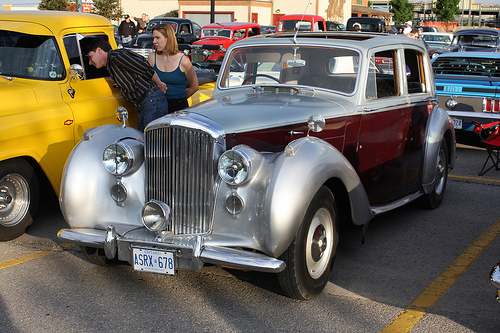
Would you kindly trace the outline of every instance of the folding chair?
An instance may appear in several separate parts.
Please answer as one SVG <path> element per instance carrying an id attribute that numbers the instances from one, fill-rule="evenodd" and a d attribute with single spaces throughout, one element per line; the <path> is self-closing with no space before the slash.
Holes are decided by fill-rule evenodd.
<path id="1" fill-rule="evenodd" d="M 481 176 L 493 168 L 500 171 L 500 121 L 498 121 L 482 125 L 477 122 L 473 121 L 474 127 L 473 131 L 479 135 L 481 139 L 481 143 L 484 145 L 488 153 L 488 155 L 479 174 Z M 486 168 L 489 161 L 491 161 L 492 165 Z M 491 129 L 493 131 L 484 131 Z M 484 135 L 488 132 L 487 136 Z"/>

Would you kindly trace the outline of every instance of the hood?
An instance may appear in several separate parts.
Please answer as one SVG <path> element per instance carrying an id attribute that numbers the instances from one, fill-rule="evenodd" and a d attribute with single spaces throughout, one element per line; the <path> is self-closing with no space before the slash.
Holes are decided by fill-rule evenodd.
<path id="1" fill-rule="evenodd" d="M 193 44 L 200 45 L 220 45 L 228 43 L 232 42 L 231 41 L 231 39 L 223 37 L 207 37 L 200 40 L 193 43 Z"/>
<path id="2" fill-rule="evenodd" d="M 8 80 L 0 76 L 0 99 L 3 105 L 0 110 L 0 116 L 6 116 L 9 114 L 23 112 L 28 109 L 39 107 L 40 104 L 34 91 L 30 86 L 24 84 L 17 78 L 12 81 L 8 81 Z"/>
<path id="3" fill-rule="evenodd" d="M 217 99 L 212 99 L 206 102 L 191 107 L 186 111 L 197 113 L 207 117 L 222 126 L 226 134 L 242 133 L 286 126 L 291 126 L 295 124 L 306 125 L 309 116 L 316 114 L 322 115 L 328 122 L 328 118 L 344 116 L 348 113 L 352 113 L 355 108 L 354 105 L 342 98 L 337 99 L 323 98 L 318 96 L 294 95 L 287 93 L 261 92 L 262 93 L 235 94 Z"/>

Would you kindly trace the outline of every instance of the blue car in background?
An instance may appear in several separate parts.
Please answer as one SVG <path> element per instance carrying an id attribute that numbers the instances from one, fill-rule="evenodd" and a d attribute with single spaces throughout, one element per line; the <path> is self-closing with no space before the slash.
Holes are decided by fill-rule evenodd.
<path id="1" fill-rule="evenodd" d="M 432 66 L 435 78 L 436 90 L 438 96 L 439 106 L 446 110 L 452 119 L 457 134 L 461 131 L 472 131 L 474 127 L 472 121 L 476 121 L 482 124 L 486 124 L 500 119 L 500 53 L 494 52 L 451 52 L 440 55 L 432 60 Z"/>

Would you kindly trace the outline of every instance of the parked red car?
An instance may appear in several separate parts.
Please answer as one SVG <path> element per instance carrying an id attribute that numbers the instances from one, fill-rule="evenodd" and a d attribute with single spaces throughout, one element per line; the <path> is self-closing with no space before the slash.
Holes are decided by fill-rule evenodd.
<path id="1" fill-rule="evenodd" d="M 237 40 L 261 34 L 260 33 L 260 25 L 256 23 L 229 22 L 227 23 L 213 23 L 202 27 L 202 32 L 200 40 L 192 44 L 191 49 L 191 58 L 193 62 L 222 62 L 227 48 Z"/>

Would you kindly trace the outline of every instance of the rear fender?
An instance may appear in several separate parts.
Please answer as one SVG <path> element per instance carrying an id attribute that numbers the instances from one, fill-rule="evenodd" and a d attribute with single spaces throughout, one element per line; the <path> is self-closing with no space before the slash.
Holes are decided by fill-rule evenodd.
<path id="1" fill-rule="evenodd" d="M 447 139 L 449 155 L 449 164 L 451 169 L 455 168 L 456 158 L 455 133 L 451 119 L 445 110 L 437 106 L 430 114 L 426 129 L 426 139 L 424 155 L 422 178 L 422 185 L 424 192 L 428 194 L 433 190 L 436 172 L 436 165 L 441 142 L 445 138 Z"/>

